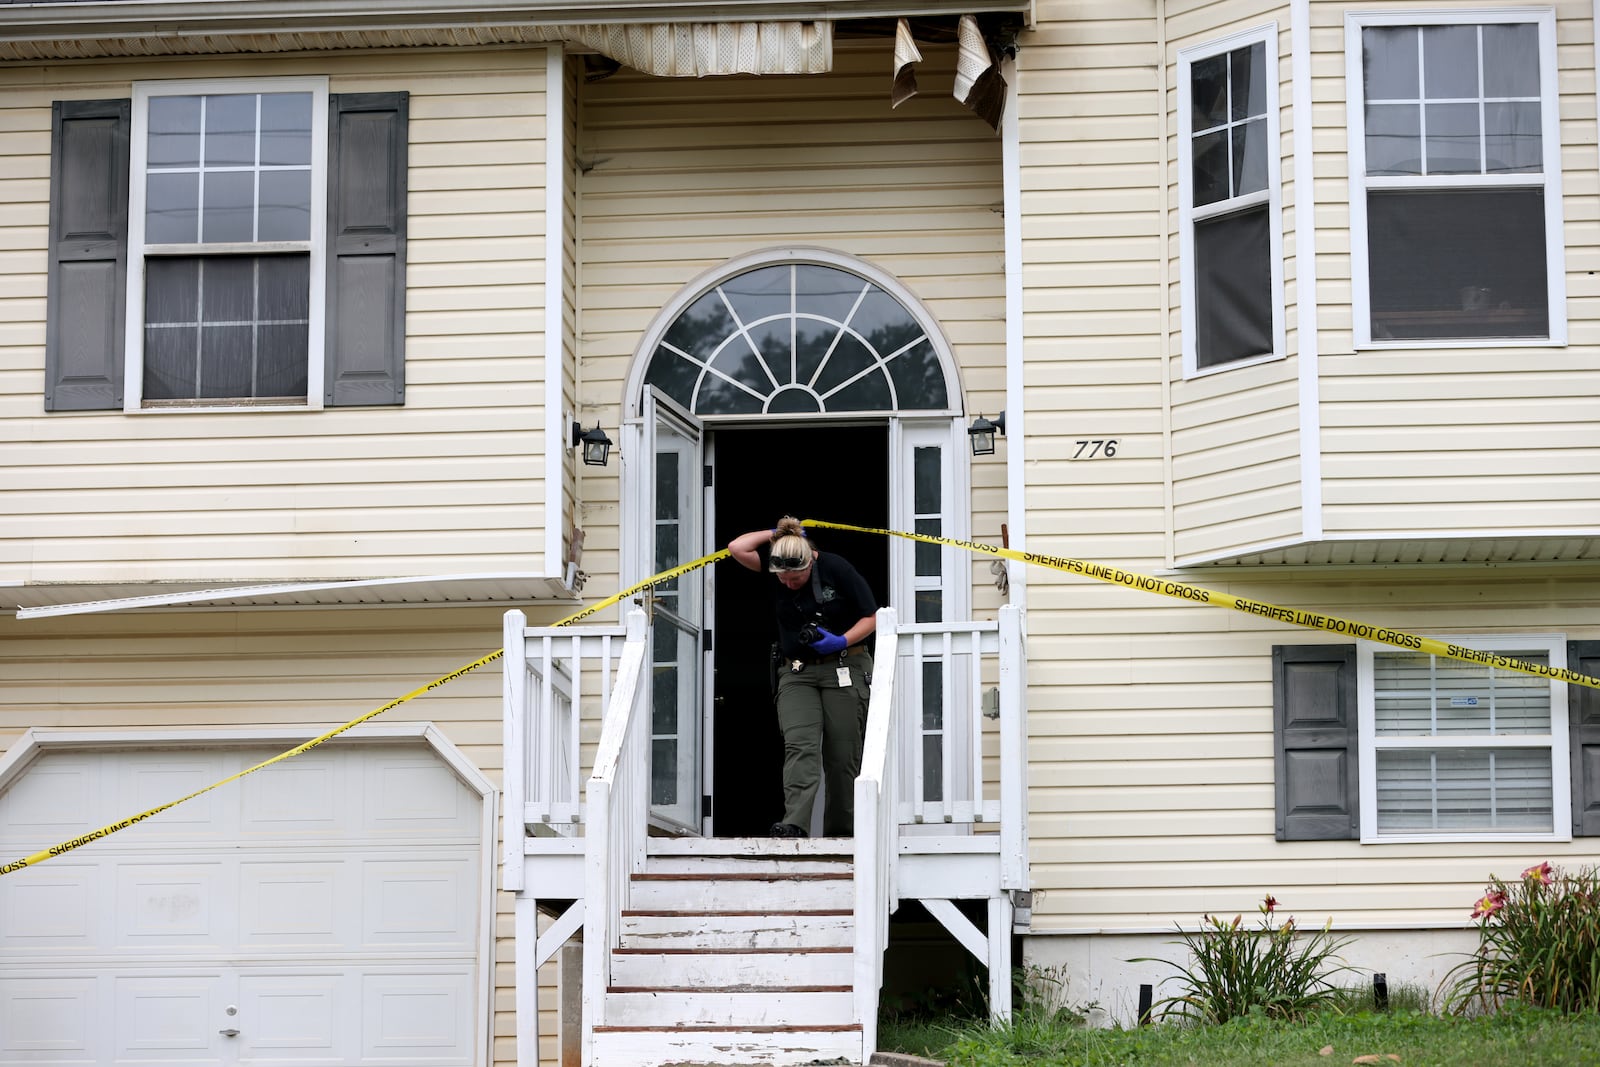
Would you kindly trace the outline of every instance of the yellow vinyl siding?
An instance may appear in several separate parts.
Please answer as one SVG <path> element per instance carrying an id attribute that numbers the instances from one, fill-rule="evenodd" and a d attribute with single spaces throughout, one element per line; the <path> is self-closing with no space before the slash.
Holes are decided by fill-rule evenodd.
<path id="1" fill-rule="evenodd" d="M 1157 930 L 1176 921 L 1195 922 L 1203 911 L 1248 911 L 1270 890 L 1305 920 L 1333 917 L 1338 925 L 1461 925 L 1489 873 L 1505 875 L 1544 858 L 1578 864 L 1592 853 L 1590 842 L 1454 842 L 1365 845 L 1355 841 L 1281 843 L 1274 839 L 1271 650 L 1274 644 L 1342 643 L 1335 635 L 1276 626 L 1251 616 L 1106 585 L 1073 580 L 1030 585 L 1030 827 L 1036 932 L 1118 929 Z M 1560 632 L 1572 640 L 1600 637 L 1593 606 L 1600 601 L 1600 567 L 1587 567 L 1581 576 L 1553 568 L 1520 567 L 1490 574 L 1459 569 L 1438 575 L 1350 570 L 1321 580 L 1199 577 L 1195 585 L 1422 633 Z M 1070 602 L 1070 618 L 1055 614 Z"/>
<path id="2" fill-rule="evenodd" d="M 993 416 L 1004 407 L 1004 312 L 1000 145 L 993 131 L 950 97 L 954 46 L 924 45 L 918 95 L 894 110 L 889 106 L 882 46 L 838 43 L 834 72 L 821 76 L 655 80 L 626 70 L 583 87 L 580 150 L 581 395 L 586 420 L 619 425 L 626 380 L 638 347 L 656 315 L 683 289 L 727 260 L 756 250 L 788 246 L 819 247 L 856 256 L 895 276 L 936 317 L 961 366 L 959 407 Z M 617 470 L 582 472 L 586 567 L 597 590 L 616 588 Z M 996 543 L 1004 513 L 1003 473 L 975 463 L 973 531 Z M 974 576 L 979 598 L 995 596 L 986 572 Z"/>
<path id="3" fill-rule="evenodd" d="M 1045 0 L 1019 54 L 1026 348 L 1028 549 L 1078 557 L 1168 576 L 1175 561 L 1301 535 L 1299 327 L 1311 325 L 1310 294 L 1296 294 L 1290 9 L 1284 4 L 1081 5 Z M 1035 569 L 1028 569 L 1029 823 L 1035 933 L 1111 930 L 1168 931 L 1205 913 L 1249 913 L 1269 890 L 1305 921 L 1404 926 L 1463 925 L 1489 873 L 1510 874 L 1542 858 L 1579 863 L 1593 850 L 1586 842 L 1383 844 L 1275 841 L 1271 646 L 1338 641 L 1333 635 L 1276 626 L 1259 618 Z M 1590 8 L 1559 3 L 1563 98 L 1570 348 L 1352 353 L 1344 87 L 1344 12 L 1371 5 L 1312 3 L 1312 110 L 1317 240 L 1324 519 L 1330 536 L 1388 536 L 1465 524 L 1596 527 L 1592 483 L 1600 452 L 1593 430 L 1594 383 L 1579 346 L 1596 340 L 1597 284 L 1584 273 L 1594 258 L 1597 186 Z M 1182 380 L 1175 105 L 1177 50 L 1277 21 L 1288 355 L 1284 360 Z M 1594 639 L 1600 568 L 1428 571 L 1339 569 L 1327 575 L 1203 571 L 1178 577 L 1198 585 L 1423 633 L 1564 632 L 1569 639 Z M 1116 460 L 1073 460 L 1075 439 L 1119 438 Z"/>
<path id="4" fill-rule="evenodd" d="M 1344 79 L 1345 13 L 1374 10 L 1370 5 L 1314 3 L 1316 157 L 1323 335 L 1320 373 L 1325 531 L 1330 538 L 1373 538 L 1423 533 L 1436 538 L 1477 536 L 1489 532 L 1531 536 L 1600 526 L 1600 507 L 1594 503 L 1593 474 L 1600 462 L 1593 412 L 1600 399 L 1600 371 L 1586 355 L 1600 337 L 1600 290 L 1593 275 L 1600 208 L 1600 176 L 1596 156 L 1593 6 L 1581 0 L 1557 0 L 1556 25 L 1568 345 L 1562 347 L 1353 349 Z"/>
<path id="5" fill-rule="evenodd" d="M 16 520 L 0 531 L 0 576 L 29 582 L 147 580 L 259 581 L 534 570 L 542 568 L 543 487 L 543 177 L 544 48 L 523 52 L 455 52 L 104 64 L 0 69 L 0 145 L 9 157 L 0 217 L 0 359 L 13 371 L 0 377 L 0 417 L 11 445 L 0 507 Z M 44 414 L 42 406 L 50 109 L 54 99 L 127 97 L 133 80 L 293 75 L 328 74 L 330 92 L 409 91 L 410 137 L 406 392 L 404 407 L 266 411 Z"/>
<path id="6" fill-rule="evenodd" d="M 1171 379 L 1173 554 L 1177 561 L 1297 538 L 1302 531 L 1299 414 L 1294 322 L 1288 303 L 1295 293 L 1293 261 L 1293 98 L 1289 9 L 1282 3 L 1168 5 L 1165 25 L 1170 177 L 1167 188 L 1171 225 L 1168 291 L 1171 295 L 1168 370 Z M 1270 69 L 1277 71 L 1281 197 L 1280 209 L 1268 224 L 1283 231 L 1284 317 L 1288 333 L 1286 358 L 1256 366 L 1216 370 L 1187 380 L 1183 379 L 1182 291 L 1177 237 L 1184 223 L 1180 193 L 1177 105 L 1181 98 L 1177 53 L 1276 25 L 1276 34 L 1268 48 Z"/>

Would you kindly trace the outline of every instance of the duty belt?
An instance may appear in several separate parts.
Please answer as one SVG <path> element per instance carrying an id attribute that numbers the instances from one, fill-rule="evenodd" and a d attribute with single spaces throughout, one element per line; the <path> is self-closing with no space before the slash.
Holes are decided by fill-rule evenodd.
<path id="1" fill-rule="evenodd" d="M 844 651 L 824 656 L 805 654 L 787 658 L 793 668 L 794 664 L 805 665 L 814 665 L 842 660 L 843 658 L 865 653 L 866 647 L 863 643 L 847 647 Z"/>

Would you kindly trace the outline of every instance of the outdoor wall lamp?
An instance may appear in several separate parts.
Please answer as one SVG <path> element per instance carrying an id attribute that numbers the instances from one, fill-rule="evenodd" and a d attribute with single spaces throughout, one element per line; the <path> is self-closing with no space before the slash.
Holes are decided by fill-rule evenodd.
<path id="1" fill-rule="evenodd" d="M 571 430 L 572 439 L 571 443 L 574 448 L 582 444 L 582 457 L 584 465 L 597 466 L 604 466 L 608 463 L 609 452 L 613 443 L 598 424 L 593 428 L 585 432 L 580 423 L 574 420 Z"/>
<path id="2" fill-rule="evenodd" d="M 992 422 L 980 414 L 968 428 L 969 440 L 973 456 L 990 455 L 995 452 L 995 438 L 997 433 L 1003 436 L 1005 432 L 1005 416 L 1002 410 Z"/>

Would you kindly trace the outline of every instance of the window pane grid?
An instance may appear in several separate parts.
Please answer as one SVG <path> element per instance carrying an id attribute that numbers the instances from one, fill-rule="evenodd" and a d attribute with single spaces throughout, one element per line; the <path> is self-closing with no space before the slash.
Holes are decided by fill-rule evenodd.
<path id="1" fill-rule="evenodd" d="M 1191 134 L 1193 191 L 1192 200 L 1195 207 L 1219 203 L 1268 188 L 1267 153 L 1273 149 L 1267 137 L 1264 44 L 1257 43 L 1193 63 L 1190 82 L 1194 128 Z"/>
<path id="2" fill-rule="evenodd" d="M 796 414 L 945 409 L 951 402 L 936 344 L 909 309 L 879 285 L 841 268 L 811 263 L 780 263 L 748 270 L 723 281 L 687 306 L 664 332 L 651 359 L 645 380 L 696 415 Z"/>
<path id="3" fill-rule="evenodd" d="M 1541 98 L 1538 94 L 1537 28 L 1531 24 L 1368 28 L 1364 32 L 1366 174 L 1428 176 L 1447 174 L 1538 173 L 1542 172 Z M 1510 52 L 1522 68 L 1517 74 L 1501 75 L 1498 67 L 1510 65 L 1505 53 Z M 1499 37 L 1506 51 L 1486 49 L 1487 36 Z M 1531 73 L 1525 67 L 1531 63 L 1532 85 L 1514 84 Z M 1490 87 L 1525 90 L 1516 94 L 1492 92 Z M 1394 47 L 1409 37 L 1411 48 Z M 1491 53 L 1501 61 L 1491 64 Z"/>
<path id="4" fill-rule="evenodd" d="M 160 257 L 147 261 L 144 339 L 143 397 L 150 401 L 189 401 L 205 399 L 300 399 L 306 395 L 307 377 L 305 354 L 309 320 L 309 261 L 305 255 L 270 256 Z"/>
<path id="5" fill-rule="evenodd" d="M 1419 653 L 1382 653 L 1374 655 L 1374 727 L 1378 736 L 1435 736 L 1453 734 L 1501 735 L 1506 734 L 1548 734 L 1550 729 L 1550 691 L 1547 681 L 1513 672 Z M 1511 650 L 1502 654 L 1547 666 L 1550 656 L 1542 650 Z"/>
<path id="6" fill-rule="evenodd" d="M 227 244 L 310 240 L 310 96 L 309 92 L 160 97 L 150 100 L 146 156 L 146 242 L 150 244 Z"/>
<path id="7" fill-rule="evenodd" d="M 1553 831 L 1553 796 L 1550 753 L 1546 749 L 1440 749 L 1426 750 L 1379 750 L 1376 755 L 1378 778 L 1378 833 L 1441 832 L 1467 833 L 1488 831 L 1547 832 Z"/>

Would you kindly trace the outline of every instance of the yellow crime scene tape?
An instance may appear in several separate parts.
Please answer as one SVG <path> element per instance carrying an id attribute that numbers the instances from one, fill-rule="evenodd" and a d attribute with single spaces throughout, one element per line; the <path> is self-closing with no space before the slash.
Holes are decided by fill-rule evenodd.
<path id="1" fill-rule="evenodd" d="M 437 678 L 382 706 L 368 712 L 297 746 L 184 796 L 27 856 L 0 865 L 0 877 L 30 867 L 132 826 L 153 816 L 262 769 L 315 748 L 355 727 L 448 683 L 500 658 L 504 652 L 503 647 Z M 664 571 L 557 622 L 553 626 L 565 626 L 587 617 L 638 592 L 661 584 L 727 556 L 729 550 L 723 549 L 686 564 Z"/>
<path id="2" fill-rule="evenodd" d="M 1511 658 L 1397 630 L 1324 614 L 1279 606 L 1175 581 L 1149 576 L 1075 558 L 1025 552 L 987 544 L 886 529 L 869 528 L 807 519 L 801 524 L 814 527 L 885 535 L 949 546 L 1096 579 L 1105 582 L 1196 603 L 1224 607 L 1279 622 L 1461 660 L 1600 690 L 1600 679 L 1566 669 Z"/>
<path id="3" fill-rule="evenodd" d="M 893 530 L 806 519 L 802 526 L 896 537 L 947 546 L 1065 572 L 1193 603 L 1224 607 L 1287 624 L 1385 644 L 1583 686 L 1600 690 L 1600 679 L 1569 670 L 1520 660 L 1388 628 L 1323 614 L 1282 607 L 1184 583 L 1146 575 L 1075 558 L 1024 552 L 990 544 Z M 437 678 L 388 703 L 286 751 L 185 796 L 0 866 L 0 876 L 30 867 L 117 832 L 185 802 L 279 762 L 310 750 L 361 724 L 502 657 L 502 648 Z M 731 555 L 725 548 L 647 578 L 551 625 L 561 627 L 583 620 L 643 590 L 654 588 Z"/>

